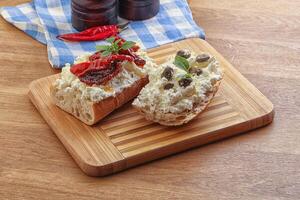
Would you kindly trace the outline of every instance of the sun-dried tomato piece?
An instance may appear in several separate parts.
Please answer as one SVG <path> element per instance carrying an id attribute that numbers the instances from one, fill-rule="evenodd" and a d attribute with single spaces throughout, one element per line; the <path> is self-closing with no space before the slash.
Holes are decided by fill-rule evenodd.
<path id="1" fill-rule="evenodd" d="M 128 55 L 122 55 L 116 54 L 118 55 L 112 55 L 104 58 L 98 59 L 92 60 L 94 61 L 85 62 L 75 65 L 71 68 L 71 72 L 79 78 L 80 80 L 88 85 L 103 85 L 105 84 L 113 78 L 118 75 L 118 74 L 121 70 L 121 65 L 123 61 L 133 62 L 134 58 Z"/>
<path id="2" fill-rule="evenodd" d="M 74 75 L 79 76 L 81 74 L 90 67 L 91 63 L 89 62 L 82 62 L 84 63 L 80 63 L 72 66 L 70 70 Z"/>
<path id="3" fill-rule="evenodd" d="M 114 42 L 118 41 L 119 39 L 119 42 L 117 44 L 120 48 L 126 40 L 117 35 L 118 36 L 115 36 Z"/>
<path id="4" fill-rule="evenodd" d="M 107 59 L 102 59 L 94 60 L 93 63 L 92 61 L 90 67 L 88 68 L 93 69 L 99 69 L 99 70 L 108 68 L 110 63 L 110 61 L 106 58 Z"/>
<path id="5" fill-rule="evenodd" d="M 106 69 L 108 66 L 108 62 L 105 60 L 101 60 L 99 59 L 92 62 L 85 62 L 73 65 L 70 70 L 72 73 L 78 77 L 85 73 L 85 71 L 89 70 L 90 69 Z"/>
<path id="6" fill-rule="evenodd" d="M 122 50 L 119 52 L 123 55 L 127 55 L 133 58 L 133 61 L 137 66 L 143 68 L 146 63 L 146 61 L 139 56 L 134 53 L 131 49 L 127 49 L 129 50 Z"/>
<path id="7" fill-rule="evenodd" d="M 91 68 L 87 70 L 81 75 L 78 78 L 83 82 L 90 86 L 95 85 L 104 85 L 113 78 L 120 73 L 121 69 L 121 64 L 117 62 L 112 62 L 109 67 L 103 68 Z"/>
<path id="8" fill-rule="evenodd" d="M 134 59 L 134 63 L 138 66 L 140 67 L 144 67 L 144 66 L 146 63 L 147 62 L 143 59 L 139 57 L 138 57 Z"/>
<path id="9" fill-rule="evenodd" d="M 133 52 L 137 52 L 140 48 L 138 45 L 134 45 L 131 49 Z"/>
<path id="10" fill-rule="evenodd" d="M 122 61 L 120 62 L 124 61 L 133 62 L 134 60 L 134 58 L 128 55 L 122 55 L 119 54 L 115 55 L 111 55 L 108 59 L 108 61 Z"/>
<path id="11" fill-rule="evenodd" d="M 97 60 L 101 58 L 101 52 L 97 52 L 95 53 L 89 57 L 89 61 L 92 61 L 90 62 Z"/>

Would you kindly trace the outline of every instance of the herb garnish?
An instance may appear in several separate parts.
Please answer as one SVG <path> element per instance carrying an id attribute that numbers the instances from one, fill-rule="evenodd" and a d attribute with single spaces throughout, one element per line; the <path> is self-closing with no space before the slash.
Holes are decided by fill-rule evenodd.
<path id="1" fill-rule="evenodd" d="M 175 59 L 174 64 L 178 67 L 182 69 L 187 72 L 188 72 L 190 67 L 189 64 L 188 60 L 183 57 L 179 56 L 176 56 Z"/>
<path id="2" fill-rule="evenodd" d="M 181 56 L 176 56 L 175 58 L 174 65 L 178 67 L 179 68 L 183 69 L 186 73 L 186 74 L 182 76 L 185 78 L 190 78 L 193 76 L 189 73 L 190 67 L 189 63 L 187 59 Z"/>
<path id="3" fill-rule="evenodd" d="M 127 50 L 133 47 L 136 43 L 131 41 L 125 41 L 122 45 L 118 44 L 123 40 L 119 39 L 117 41 L 115 37 L 111 37 L 107 39 L 106 38 L 106 42 L 110 43 L 110 45 L 100 45 L 96 46 L 97 51 L 101 51 L 101 55 L 105 57 L 108 56 L 110 56 L 112 54 L 118 54 L 120 50 Z"/>

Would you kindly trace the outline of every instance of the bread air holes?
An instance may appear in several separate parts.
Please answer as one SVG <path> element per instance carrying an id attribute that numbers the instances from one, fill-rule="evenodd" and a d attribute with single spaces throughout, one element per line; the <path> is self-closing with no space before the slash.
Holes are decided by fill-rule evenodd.
<path id="1" fill-rule="evenodd" d="M 90 113 L 86 113 L 86 117 L 88 120 L 89 121 L 93 120 L 92 119 L 92 117 Z"/>
<path id="2" fill-rule="evenodd" d="M 80 105 L 81 104 L 80 99 L 76 98 L 75 97 L 76 101 L 75 99 L 75 104 Z"/>
<path id="3" fill-rule="evenodd" d="M 64 102 L 64 96 L 60 95 L 59 97 L 58 95 L 58 100 L 62 102 L 63 100 Z"/>
<path id="4" fill-rule="evenodd" d="M 75 115 L 76 117 L 80 117 L 80 113 L 78 108 L 76 106 L 75 111 Z"/>
<path id="5" fill-rule="evenodd" d="M 150 107 L 151 106 L 147 105 L 143 108 L 146 110 L 150 111 Z"/>

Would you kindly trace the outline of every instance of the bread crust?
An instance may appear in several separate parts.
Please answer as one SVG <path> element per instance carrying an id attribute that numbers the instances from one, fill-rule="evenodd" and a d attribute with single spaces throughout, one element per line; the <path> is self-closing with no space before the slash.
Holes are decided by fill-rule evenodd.
<path id="1" fill-rule="evenodd" d="M 81 101 L 80 104 L 85 108 L 84 113 L 81 107 L 74 104 L 70 108 L 66 107 L 63 102 L 57 94 L 59 90 L 52 84 L 50 91 L 51 97 L 56 105 L 65 111 L 69 113 L 86 124 L 89 125 L 93 125 L 95 124 L 112 112 L 137 96 L 141 90 L 148 82 L 148 77 L 143 77 L 136 81 L 131 87 L 125 88 L 122 92 L 118 93 L 115 97 L 110 97 L 103 100 L 97 103 L 89 101 Z"/>
<path id="2" fill-rule="evenodd" d="M 201 102 L 199 104 L 195 104 L 192 110 L 186 111 L 179 114 L 170 113 L 166 113 L 164 117 L 159 119 L 154 116 L 156 115 L 149 114 L 151 113 L 146 110 L 144 110 L 138 107 L 133 105 L 135 109 L 136 109 L 143 115 L 144 115 L 147 120 L 153 121 L 166 126 L 179 126 L 187 123 L 192 120 L 205 110 L 208 106 L 217 92 L 220 86 L 221 80 L 218 80 L 214 85 L 212 91 L 206 94 L 206 98 Z"/>

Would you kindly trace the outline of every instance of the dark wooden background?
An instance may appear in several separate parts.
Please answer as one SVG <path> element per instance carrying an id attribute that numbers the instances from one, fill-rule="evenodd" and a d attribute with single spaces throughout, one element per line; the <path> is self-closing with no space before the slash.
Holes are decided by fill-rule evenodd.
<path id="1" fill-rule="evenodd" d="M 268 127 L 154 162 L 106 178 L 91 178 L 83 174 L 27 98 L 28 84 L 32 81 L 56 72 L 50 68 L 47 59 L 46 48 L 0 18 L 0 199 L 90 199 L 214 199 L 255 199 L 259 200 L 290 199 L 300 199 L 300 28 L 300 0 L 264 0 L 260 1 L 248 0 L 189 0 L 196 21 L 206 30 L 208 42 L 220 52 L 274 103 L 276 112 L 274 123 Z M 27 0 L 0 0 L 0 6 L 13 5 L 25 2 Z"/>

